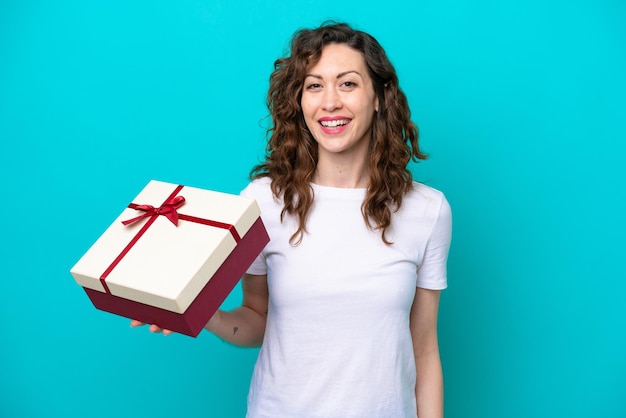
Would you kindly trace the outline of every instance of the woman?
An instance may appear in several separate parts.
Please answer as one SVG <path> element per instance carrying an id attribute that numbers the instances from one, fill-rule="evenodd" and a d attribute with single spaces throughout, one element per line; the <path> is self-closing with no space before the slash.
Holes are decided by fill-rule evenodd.
<path id="1" fill-rule="evenodd" d="M 242 279 L 243 305 L 231 312 L 218 311 L 205 328 L 225 340 L 241 346 L 261 346 L 248 397 L 248 418 L 317 417 L 411 417 L 430 418 L 443 416 L 443 383 L 437 336 L 437 319 L 440 290 L 446 287 L 446 263 L 451 234 L 451 212 L 445 197 L 436 190 L 413 181 L 407 166 L 411 159 L 426 159 L 418 145 L 417 127 L 412 123 L 406 97 L 399 87 L 395 71 L 377 40 L 344 24 L 326 24 L 316 29 L 299 31 L 292 37 L 291 56 L 277 60 L 270 81 L 268 104 L 272 117 L 266 160 L 252 170 L 252 183 L 241 193 L 258 200 L 271 241 Z M 153 324 L 151 331 L 162 331 Z"/>

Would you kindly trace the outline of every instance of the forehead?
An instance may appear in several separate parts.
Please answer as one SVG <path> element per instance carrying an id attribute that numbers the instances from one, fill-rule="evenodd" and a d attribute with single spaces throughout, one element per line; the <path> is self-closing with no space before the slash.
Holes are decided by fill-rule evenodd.
<path id="1" fill-rule="evenodd" d="M 347 71 L 358 71 L 363 77 L 367 77 L 367 70 L 365 60 L 363 54 L 359 51 L 350 47 L 345 44 L 329 44 L 324 47 L 319 60 L 309 66 L 308 72 L 316 74 L 331 73 L 341 73 Z"/>

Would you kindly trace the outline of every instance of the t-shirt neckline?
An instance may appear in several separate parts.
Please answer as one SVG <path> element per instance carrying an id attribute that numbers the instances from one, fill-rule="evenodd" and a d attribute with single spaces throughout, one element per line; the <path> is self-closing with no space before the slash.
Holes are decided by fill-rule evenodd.
<path id="1" fill-rule="evenodd" d="M 321 185 L 314 183 L 310 183 L 315 195 L 318 196 L 323 197 L 344 198 L 348 199 L 352 198 L 356 198 L 363 199 L 366 193 L 367 188 L 345 188 L 330 186 Z"/>

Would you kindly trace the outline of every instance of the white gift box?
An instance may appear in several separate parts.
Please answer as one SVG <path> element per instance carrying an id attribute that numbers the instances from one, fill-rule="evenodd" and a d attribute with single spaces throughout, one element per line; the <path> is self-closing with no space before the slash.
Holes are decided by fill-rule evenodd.
<path id="1" fill-rule="evenodd" d="M 83 287 L 98 308 L 146 322 L 154 323 L 170 329 L 187 327 L 189 321 L 195 322 L 194 330 L 180 329 L 183 333 L 195 336 L 232 289 L 242 275 L 269 240 L 260 218 L 260 210 L 254 199 L 191 187 L 156 181 L 151 181 L 83 256 L 70 271 L 76 282 Z"/>

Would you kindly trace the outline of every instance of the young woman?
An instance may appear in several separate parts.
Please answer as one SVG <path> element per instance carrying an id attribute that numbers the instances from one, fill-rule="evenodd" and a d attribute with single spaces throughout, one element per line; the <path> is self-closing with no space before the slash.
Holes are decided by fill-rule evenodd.
<path id="1" fill-rule="evenodd" d="M 413 181 L 407 166 L 411 159 L 427 158 L 419 149 L 417 128 L 410 120 L 410 110 L 394 69 L 381 46 L 372 36 L 343 24 L 325 24 L 316 29 L 297 31 L 292 40 L 290 56 L 276 61 L 267 100 L 273 123 L 269 136 L 266 159 L 252 171 L 253 182 L 241 193 L 256 198 L 271 240 L 243 278 L 243 306 L 230 312 L 218 311 L 205 328 L 227 341 L 242 346 L 261 346 L 252 379 L 248 402 L 248 418 L 282 418 L 413 417 L 428 418 L 443 417 L 443 382 L 437 335 L 437 321 L 440 290 L 447 286 L 446 265 L 451 236 L 451 211 L 443 193 Z M 153 324 L 152 332 L 163 331 Z"/>

